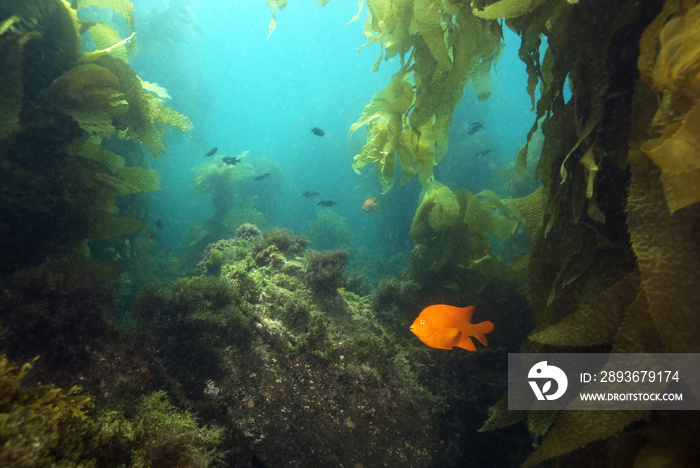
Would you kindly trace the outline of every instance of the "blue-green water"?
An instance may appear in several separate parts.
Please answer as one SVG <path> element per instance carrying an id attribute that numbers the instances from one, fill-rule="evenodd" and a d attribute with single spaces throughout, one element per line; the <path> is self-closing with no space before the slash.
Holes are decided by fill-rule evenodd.
<path id="1" fill-rule="evenodd" d="M 285 227 L 312 238 L 311 248 L 350 248 L 352 254 L 376 261 L 375 278 L 405 268 L 399 261 L 384 266 L 380 260 L 396 256 L 405 262 L 412 243 L 407 233 L 422 190 L 416 179 L 383 195 L 373 166 L 367 166 L 359 176 L 351 168 L 352 159 L 366 141 L 367 132 L 363 127 L 349 140 L 348 128 L 358 119 L 366 105 L 400 67 L 398 56 L 382 63 L 377 72 L 370 71 L 380 51 L 379 43 L 363 47 L 366 6 L 357 21 L 347 24 L 358 11 L 355 2 L 329 2 L 324 8 L 313 2 L 292 2 L 277 15 L 277 28 L 269 35 L 270 10 L 263 1 L 213 1 L 178 2 L 135 2 L 137 52 L 129 62 L 142 79 L 165 86 L 172 98 L 165 103 L 190 118 L 195 126 L 186 136 L 170 128 L 166 144 L 168 155 L 147 162 L 161 174 L 163 191 L 148 195 L 150 219 L 160 219 L 164 228 L 158 232 L 158 243 L 166 250 L 176 254 L 185 248 L 192 223 L 211 215 L 211 199 L 194 193 L 194 166 L 249 150 L 245 162 L 272 170 L 272 176 L 249 186 L 266 203 L 259 207 L 269 226 Z M 450 151 L 435 171 L 436 179 L 453 189 L 465 187 L 475 192 L 493 187 L 498 170 L 515 159 L 534 117 L 524 85 L 527 80 L 524 66 L 516 54 L 521 40 L 506 28 L 505 51 L 494 71 L 493 93 L 489 100 L 479 102 L 471 86 L 466 88 L 450 129 Z M 319 216 L 330 216 L 350 233 L 339 242 L 314 243 L 312 222 Z M 380 196 L 381 210 L 369 214 L 360 210 L 365 199 Z M 482 130 L 470 136 L 466 130 L 474 122 L 482 122 Z M 324 198 L 337 202 L 335 206 L 321 209 L 316 203 Z M 208 161 L 202 155 L 215 145 L 219 152 Z M 303 198 L 303 191 L 318 191 L 319 198 Z M 321 138 L 309 131 L 313 126 L 325 130 Z M 491 150 L 486 156 L 474 157 L 482 150 Z"/>
<path id="2" fill-rule="evenodd" d="M 698 352 L 699 250 L 697 233 L 700 217 L 697 140 L 692 130 L 700 115 L 696 38 L 700 25 L 699 2 L 516 0 L 366 0 L 356 22 L 357 1 L 291 0 L 269 31 L 272 0 L 152 0 L 1 0 L 0 15 L 0 466 L 414 466 L 418 467 L 599 465 L 640 466 L 673 459 L 674 466 L 693 466 L 698 458 L 696 411 L 541 412 L 508 410 L 508 354 L 520 352 L 588 353 Z M 359 175 L 351 168 L 357 154 L 391 163 L 397 154 L 408 165 L 391 176 L 369 163 Z M 387 53 L 405 46 L 405 64 L 396 56 L 371 71 L 382 51 L 381 43 L 365 44 L 370 30 L 381 35 Z M 380 117 L 347 136 L 372 101 Z M 467 69 L 482 86 L 488 74 L 492 92 L 462 81 Z M 368 5 L 377 16 L 368 24 Z"/>

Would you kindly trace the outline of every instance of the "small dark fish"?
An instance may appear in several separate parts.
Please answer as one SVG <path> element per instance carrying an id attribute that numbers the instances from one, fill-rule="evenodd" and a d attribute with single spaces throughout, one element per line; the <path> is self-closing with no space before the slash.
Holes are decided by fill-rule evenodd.
<path id="1" fill-rule="evenodd" d="M 218 148 L 217 147 L 213 147 L 203 156 L 208 157 L 210 157 L 214 155 L 218 150 Z"/>
<path id="2" fill-rule="evenodd" d="M 235 165 L 239 163 L 241 161 L 235 157 L 232 157 L 226 156 L 222 158 L 222 162 L 229 165 Z"/>
<path id="3" fill-rule="evenodd" d="M 313 127 L 311 130 L 312 133 L 314 133 L 314 135 L 321 137 L 325 135 L 325 132 L 321 129 L 317 127 Z"/>
<path id="4" fill-rule="evenodd" d="M 471 135 L 477 132 L 482 129 L 483 126 L 481 122 L 474 122 L 468 127 L 467 132 L 468 135 Z"/>
<path id="5" fill-rule="evenodd" d="M 269 178 L 271 174 L 269 173 L 264 173 L 254 178 L 255 181 L 258 181 L 263 180 Z"/>
<path id="6" fill-rule="evenodd" d="M 474 154 L 473 158 L 479 159 L 490 153 L 492 151 L 489 149 L 485 149 Z"/>
<path id="7" fill-rule="evenodd" d="M 317 205 L 321 207 L 328 207 L 332 206 L 336 204 L 336 202 L 331 200 L 323 200 L 317 203 Z"/>
<path id="8" fill-rule="evenodd" d="M 303 191 L 303 196 L 307 198 L 311 198 L 316 197 L 319 195 L 319 192 L 313 191 L 305 191 L 304 193 Z"/>
<path id="9" fill-rule="evenodd" d="M 162 226 L 162 222 L 159 218 L 156 222 L 156 226 L 158 229 L 162 229 L 163 225 Z"/>

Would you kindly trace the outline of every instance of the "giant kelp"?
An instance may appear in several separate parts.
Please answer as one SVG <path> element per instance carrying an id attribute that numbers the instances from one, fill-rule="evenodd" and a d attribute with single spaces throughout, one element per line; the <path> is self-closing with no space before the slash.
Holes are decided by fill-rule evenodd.
<path id="1" fill-rule="evenodd" d="M 195 166 L 192 171 L 195 175 L 194 184 L 195 191 L 200 195 L 212 197 L 213 209 L 211 217 L 196 223 L 190 230 L 188 243 L 192 254 L 198 256 L 200 251 L 207 243 L 211 243 L 223 238 L 232 237 L 238 227 L 245 223 L 253 223 L 260 226 L 266 226 L 269 222 L 263 211 L 270 215 L 273 209 L 265 210 L 270 207 L 265 205 L 275 195 L 274 191 L 266 191 L 253 184 L 253 177 L 256 173 L 255 165 L 243 161 L 234 165 L 224 163 L 222 159 L 217 158 Z M 271 172 L 279 172 L 278 167 L 273 163 L 265 161 L 263 166 Z M 234 156 L 239 160 L 246 156 L 248 150 Z"/>
<path id="2" fill-rule="evenodd" d="M 82 240 L 112 237 L 146 227 L 138 220 L 118 215 L 114 197 L 159 189 L 158 175 L 153 171 L 136 165 L 127 166 L 124 159 L 104 149 L 106 140 L 116 138 L 127 139 L 144 145 L 156 156 L 164 153 L 163 136 L 168 124 L 186 131 L 191 125 L 188 119 L 163 105 L 155 96 L 144 92 L 144 85 L 125 61 L 128 53 L 116 53 L 119 47 L 127 47 L 129 41 L 107 26 L 95 29 L 95 23 L 78 21 L 77 8 L 94 5 L 112 7 L 115 12 L 123 15 L 129 27 L 133 27 L 133 14 L 130 2 L 79 1 L 73 7 L 64 0 L 5 2 L 0 7 L 0 75 L 3 85 L 0 110 L 0 157 L 2 161 L 2 201 L 0 207 L 3 248 L 13 253 L 1 267 L 7 271 L 41 262 L 48 253 L 68 253 L 82 255 L 85 251 Z M 101 49 L 81 52 L 81 34 L 84 30 Z M 116 42 L 107 46 L 109 36 Z"/>
<path id="3" fill-rule="evenodd" d="M 525 277 L 527 258 L 508 258 L 508 262 L 494 253 L 492 246 L 492 236 L 507 240 L 513 249 L 516 230 L 520 229 L 534 237 L 537 232 L 542 212 L 541 190 L 537 190 L 530 195 L 519 199 L 500 199 L 492 192 L 486 191 L 476 195 L 465 189 L 454 191 L 434 181 L 431 190 L 426 191 L 414 217 L 410 233 L 416 245 L 410 258 L 417 276 L 441 274 L 454 289 L 470 290 L 472 295 L 478 294 L 489 280 L 496 278 L 510 283 L 513 288 L 525 294 Z"/>
<path id="4" fill-rule="evenodd" d="M 276 28 L 277 22 L 275 12 L 283 10 L 287 4 L 287 0 L 265 0 L 270 9 L 271 17 L 269 24 L 269 33 L 268 38 Z M 316 0 L 321 6 L 325 6 L 328 2 L 328 0 Z"/>
<path id="5" fill-rule="evenodd" d="M 602 12 L 590 5 L 548 1 L 525 16 L 508 20 L 508 24 L 522 35 L 521 56 L 529 66 L 531 83 L 540 83 L 541 96 L 536 105 L 538 120 L 533 129 L 540 125 L 546 139 L 537 171 L 543 182 L 546 205 L 545 228 L 535 242 L 530 261 L 530 287 L 536 328 L 523 348 L 529 350 L 608 349 L 613 352 L 697 352 L 700 323 L 697 317 L 700 248 L 696 232 L 700 214 L 696 191 L 698 184 L 698 143 L 690 133 L 699 100 L 697 32 L 700 9 L 696 2 L 620 2 Z M 651 411 L 563 412 L 547 419 L 537 412 L 508 412 L 503 398 L 496 406 L 483 429 L 494 429 L 526 418 L 534 440 L 545 437 L 523 466 L 534 466 L 545 460 L 568 453 L 616 457 L 621 464 L 640 466 L 660 455 L 678 465 L 691 464 L 698 452 L 684 434 L 666 435 L 672 424 L 698 425 L 692 414 L 678 412 L 671 415 Z M 548 49 L 541 64 L 538 52 L 540 34 L 547 35 Z M 567 80 L 572 90 L 572 99 L 565 103 L 562 90 Z"/>
<path id="6" fill-rule="evenodd" d="M 427 190 L 433 178 L 432 167 L 440 161 L 447 151 L 447 131 L 452 119 L 452 112 L 461 98 L 464 87 L 471 81 L 480 100 L 487 99 L 491 92 L 490 68 L 502 51 L 502 31 L 498 22 L 478 19 L 467 6 L 444 2 L 440 7 L 434 2 L 419 0 L 405 0 L 394 2 L 378 0 L 368 2 L 368 11 L 365 29 L 369 44 L 380 42 L 382 49 L 374 68 L 379 66 L 380 60 L 399 55 L 403 67 L 395 73 L 387 87 L 376 94 L 356 123 L 351 126 L 349 135 L 365 124 L 369 132 L 368 141 L 354 158 L 353 167 L 357 172 L 368 163 L 376 163 L 379 177 L 385 193 L 394 185 L 397 162 L 401 169 L 402 184 L 416 176 Z"/>

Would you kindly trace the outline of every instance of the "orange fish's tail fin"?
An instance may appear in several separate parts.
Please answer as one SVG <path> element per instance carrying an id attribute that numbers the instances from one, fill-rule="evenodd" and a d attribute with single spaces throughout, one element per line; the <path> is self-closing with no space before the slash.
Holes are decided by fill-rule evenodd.
<path id="1" fill-rule="evenodd" d="M 481 343 L 485 346 L 488 346 L 488 342 L 485 334 L 491 333 L 494 329 L 494 324 L 490 321 L 485 321 L 473 325 L 474 329 L 474 337 Z"/>

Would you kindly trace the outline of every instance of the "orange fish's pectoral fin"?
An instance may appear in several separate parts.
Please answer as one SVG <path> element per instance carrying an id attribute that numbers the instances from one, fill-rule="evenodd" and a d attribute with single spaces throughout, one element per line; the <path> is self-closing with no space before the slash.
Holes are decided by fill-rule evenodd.
<path id="1" fill-rule="evenodd" d="M 470 337 L 464 336 L 456 346 L 465 349 L 469 351 L 475 352 L 476 351 L 476 347 Z"/>
<path id="2" fill-rule="evenodd" d="M 487 333 L 491 333 L 494 329 L 493 323 L 489 321 L 485 321 L 474 325 L 474 336 L 479 342 L 485 346 L 488 346 L 488 343 L 486 335 Z"/>
<path id="3" fill-rule="evenodd" d="M 458 328 L 447 328 L 437 332 L 438 343 L 445 349 L 451 349 L 455 346 L 457 346 L 461 339 L 462 333 Z"/>

